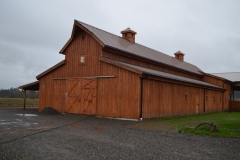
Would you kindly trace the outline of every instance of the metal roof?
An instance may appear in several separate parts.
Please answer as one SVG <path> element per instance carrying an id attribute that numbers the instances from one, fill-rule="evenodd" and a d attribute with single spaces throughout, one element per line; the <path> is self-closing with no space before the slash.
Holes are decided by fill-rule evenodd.
<path id="1" fill-rule="evenodd" d="M 216 76 L 221 77 L 230 81 L 235 82 L 240 82 L 240 72 L 229 72 L 227 73 L 211 73 L 211 74 Z"/>
<path id="2" fill-rule="evenodd" d="M 36 82 L 29 83 L 22 86 L 20 86 L 17 88 L 24 90 L 39 90 L 39 81 L 34 81 Z"/>
<path id="3" fill-rule="evenodd" d="M 151 75 L 168 79 L 184 82 L 190 83 L 213 88 L 224 90 L 224 88 L 213 85 L 205 82 L 192 79 L 167 73 L 155 70 L 142 67 L 125 63 L 109 59 L 104 57 L 100 57 L 100 60 L 105 61 L 103 62 L 111 63 L 111 64 L 119 66 L 124 68 L 129 67 L 131 71 L 134 71 L 138 73 L 144 74 Z"/>
<path id="4" fill-rule="evenodd" d="M 50 68 L 46 70 L 40 74 L 36 76 L 36 80 L 37 78 L 38 80 L 43 76 L 47 74 L 61 66 L 65 64 L 66 62 L 67 61 L 63 60 L 62 61 L 58 63 Z"/>
<path id="5" fill-rule="evenodd" d="M 173 57 L 163 53 L 144 46 L 140 44 L 136 43 L 129 42 L 129 41 L 121 37 L 108 32 L 102 30 L 82 22 L 75 20 L 78 24 L 82 26 L 92 33 L 107 47 L 109 47 L 117 49 L 128 53 L 137 56 L 150 60 L 160 63 L 177 68 L 190 72 L 200 75 L 203 75 L 199 72 L 203 72 L 198 67 L 189 63 L 182 61 L 179 60 Z"/>

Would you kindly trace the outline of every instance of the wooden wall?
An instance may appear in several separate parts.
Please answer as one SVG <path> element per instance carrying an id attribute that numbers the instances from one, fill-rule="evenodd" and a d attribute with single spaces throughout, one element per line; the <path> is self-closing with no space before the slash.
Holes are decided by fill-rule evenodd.
<path id="1" fill-rule="evenodd" d="M 61 112 L 62 110 L 63 102 L 58 102 L 58 104 L 54 104 L 55 102 L 54 98 L 54 94 L 56 90 L 61 90 L 64 86 L 64 82 L 57 81 L 53 79 L 55 78 L 76 77 L 92 76 L 100 74 L 100 64 L 99 57 L 102 53 L 102 46 L 90 35 L 78 28 L 77 33 L 72 41 L 65 51 L 65 56 L 66 64 L 56 69 L 44 76 L 40 78 L 39 97 L 39 109 L 40 111 L 46 107 L 53 107 Z M 80 55 L 85 54 L 85 64 L 80 64 Z M 57 84 L 61 82 L 61 85 L 54 85 L 55 81 Z"/>
<path id="2" fill-rule="evenodd" d="M 154 80 L 144 79 L 143 86 L 143 118 L 149 118 L 160 117 L 180 115 L 189 114 L 193 114 L 202 113 L 203 111 L 203 107 L 204 107 L 202 99 L 203 99 L 203 90 L 204 89 L 187 86 L 164 82 Z"/>
<path id="3" fill-rule="evenodd" d="M 212 90 L 209 90 L 205 89 L 205 112 L 209 113 L 210 112 L 215 112 L 222 111 L 223 109 L 223 92 L 216 91 Z"/>
<path id="4" fill-rule="evenodd" d="M 114 53 L 112 53 L 108 51 L 103 51 L 103 56 L 108 58 L 111 59 L 116 60 L 127 63 L 152 69 L 168 73 L 185 77 L 198 80 L 201 80 L 201 76 L 184 72 L 176 69 L 172 69 L 168 68 L 165 66 L 161 65 L 153 64 L 153 62 L 149 62 L 137 59 L 135 59 L 124 56 Z"/>
<path id="5" fill-rule="evenodd" d="M 224 80 L 216 77 L 211 76 L 207 74 L 205 74 L 202 80 L 205 82 L 215 85 L 221 87 L 223 87 L 224 83 Z"/>
<path id="6" fill-rule="evenodd" d="M 222 98 L 223 92 L 200 88 L 198 87 L 187 86 L 183 85 L 148 79 L 144 79 L 143 88 L 143 118 L 150 118 L 159 117 L 172 116 L 190 114 L 194 114 L 206 112 L 213 112 L 222 111 Z M 208 95 L 207 102 L 206 100 L 204 94 Z"/>
<path id="7" fill-rule="evenodd" d="M 224 97 L 223 101 L 224 99 L 223 104 L 223 110 L 225 111 L 229 111 L 230 107 L 229 109 L 230 105 L 229 107 L 229 95 L 233 94 L 232 87 L 230 83 L 224 83 L 224 88 L 228 89 L 224 92 L 223 97 Z"/>
<path id="8" fill-rule="evenodd" d="M 123 118 L 127 118 L 138 119 L 140 114 L 139 105 L 140 101 L 139 96 L 140 98 L 140 82 L 139 75 L 135 73 L 120 68 L 104 62 L 101 62 L 101 75 L 113 75 L 117 77 L 113 78 L 100 78 L 98 79 L 97 100 L 97 115 L 109 117 Z"/>
<path id="9" fill-rule="evenodd" d="M 226 90 L 223 94 L 222 97 L 222 110 L 227 111 L 229 110 L 229 102 L 228 98 L 230 94 L 233 94 L 232 87 L 231 88 L 231 83 L 227 82 L 229 83 L 225 82 L 225 80 L 224 79 L 218 78 L 217 77 L 206 74 L 205 76 L 204 74 L 203 81 L 220 87 L 227 89 Z"/>
<path id="10" fill-rule="evenodd" d="M 230 104 L 230 111 L 240 112 L 240 101 L 230 101 L 229 104 L 230 102 L 229 106 Z"/>

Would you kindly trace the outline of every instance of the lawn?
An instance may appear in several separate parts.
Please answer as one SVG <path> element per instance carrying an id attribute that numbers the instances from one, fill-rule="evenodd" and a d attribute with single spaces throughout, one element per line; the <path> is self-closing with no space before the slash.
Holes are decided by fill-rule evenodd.
<path id="1" fill-rule="evenodd" d="M 24 100 L 22 99 L 24 98 L 0 98 L 0 107 L 23 107 Z M 27 97 L 26 102 L 26 106 L 31 107 L 29 106 L 36 107 L 38 106 L 38 99 L 28 99 Z"/>
<path id="2" fill-rule="evenodd" d="M 240 112 L 220 112 L 218 113 L 202 114 L 196 115 L 177 117 L 160 118 L 145 120 L 141 123 L 140 123 L 133 127 L 150 129 L 167 131 L 170 132 L 179 132 L 191 134 L 202 135 L 214 136 L 227 137 L 240 137 Z M 198 127 L 196 126 L 203 123 L 210 123 L 214 124 L 209 126 L 210 125 L 205 124 Z"/>

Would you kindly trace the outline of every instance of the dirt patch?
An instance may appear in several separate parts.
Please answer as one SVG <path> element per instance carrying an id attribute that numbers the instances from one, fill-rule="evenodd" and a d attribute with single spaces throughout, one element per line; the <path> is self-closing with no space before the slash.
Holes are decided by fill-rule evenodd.
<path id="1" fill-rule="evenodd" d="M 56 110 L 50 107 L 46 107 L 48 108 L 45 108 L 39 113 L 44 114 L 59 114 L 61 113 Z"/>

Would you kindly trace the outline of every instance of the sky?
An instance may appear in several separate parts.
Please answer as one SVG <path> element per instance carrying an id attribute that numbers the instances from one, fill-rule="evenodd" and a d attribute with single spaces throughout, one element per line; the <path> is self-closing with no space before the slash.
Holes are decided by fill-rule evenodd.
<path id="1" fill-rule="evenodd" d="M 240 0 L 130 0 L 67 0 L 0 0 L 0 89 L 7 89 L 11 87 L 17 87 L 32 82 L 36 81 L 36 76 L 65 58 L 59 52 L 71 36 L 73 24 L 75 19 L 109 32 L 119 36 L 121 36 L 120 32 L 128 27 L 137 32 L 136 38 L 135 42 L 172 56 L 179 50 L 185 54 L 184 60 L 197 66 L 206 73 L 240 72 Z"/>

